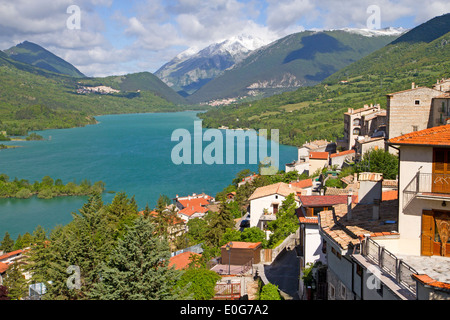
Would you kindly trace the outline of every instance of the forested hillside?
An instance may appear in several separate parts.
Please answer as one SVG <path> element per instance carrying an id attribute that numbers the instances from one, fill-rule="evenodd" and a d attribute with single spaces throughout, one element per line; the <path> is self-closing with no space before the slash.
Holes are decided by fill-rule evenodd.
<path id="1" fill-rule="evenodd" d="M 396 41 L 339 71 L 332 75 L 316 86 L 301 88 L 296 91 L 285 93 L 257 101 L 213 109 L 199 116 L 204 120 L 204 126 L 211 127 L 227 126 L 231 128 L 280 129 L 280 141 L 285 144 L 296 145 L 302 145 L 305 141 L 315 139 L 328 139 L 333 140 L 343 136 L 343 114 L 349 108 L 361 108 L 364 104 L 379 103 L 382 107 L 386 107 L 386 94 L 411 88 L 412 81 L 418 85 L 431 87 L 439 79 L 450 76 L 450 14 L 435 18 L 412 30 L 401 37 Z M 435 40 L 423 38 L 424 30 L 431 29 L 440 31 L 434 34 Z"/>

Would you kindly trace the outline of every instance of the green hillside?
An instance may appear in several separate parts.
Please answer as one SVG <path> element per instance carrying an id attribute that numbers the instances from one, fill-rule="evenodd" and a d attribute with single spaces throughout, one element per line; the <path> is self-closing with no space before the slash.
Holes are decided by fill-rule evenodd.
<path id="1" fill-rule="evenodd" d="M 103 78 L 89 78 L 80 80 L 81 83 L 93 85 L 104 85 L 109 86 L 115 89 L 127 92 L 146 91 L 150 92 L 172 103 L 180 105 L 188 102 L 182 97 L 153 74 L 149 72 L 141 72 L 137 73 L 118 76 L 111 76 Z"/>
<path id="2" fill-rule="evenodd" d="M 319 84 L 312 87 L 306 87 L 257 101 L 213 109 L 199 115 L 204 121 L 204 126 L 211 127 L 228 126 L 232 128 L 251 128 L 280 129 L 280 141 L 285 144 L 296 145 L 302 145 L 305 141 L 322 138 L 333 140 L 343 136 L 343 114 L 349 108 L 359 108 L 366 104 L 379 103 L 382 107 L 386 107 L 386 94 L 410 88 L 412 81 L 421 86 L 432 86 L 437 79 L 450 77 L 450 14 L 436 18 L 412 30 L 393 43 L 342 69 L 329 77 Z M 434 34 L 434 39 L 424 39 L 424 30 L 438 28 L 439 32 Z"/>
<path id="3" fill-rule="evenodd" d="M 135 75 L 126 75 L 122 85 L 120 93 L 108 94 L 98 94 L 94 93 L 82 94 L 76 93 L 81 85 L 108 85 L 114 78 L 76 78 L 55 73 L 11 59 L 0 53 L 0 131 L 6 130 L 8 135 L 25 135 L 28 131 L 55 128 L 68 128 L 95 123 L 94 115 L 146 112 L 169 112 L 187 109 L 165 99 L 171 89 L 167 88 L 160 93 L 157 88 L 153 91 L 151 82 L 143 84 L 137 80 L 153 78 L 149 73 L 143 77 L 139 74 Z"/>
<path id="4" fill-rule="evenodd" d="M 375 36 L 369 37 L 354 33 L 343 31 L 330 31 L 320 32 L 306 31 L 287 36 L 269 45 L 258 50 L 222 75 L 211 81 L 187 98 L 189 101 L 197 103 L 226 98 L 244 97 L 261 98 L 288 91 L 292 91 L 302 86 L 312 86 L 346 66 L 383 47 L 387 44 L 398 38 L 398 36 Z"/>
<path id="5" fill-rule="evenodd" d="M 74 77 L 85 77 L 80 71 L 71 64 L 38 45 L 24 40 L 24 42 L 4 51 L 11 59 L 28 64 L 53 72 Z"/>

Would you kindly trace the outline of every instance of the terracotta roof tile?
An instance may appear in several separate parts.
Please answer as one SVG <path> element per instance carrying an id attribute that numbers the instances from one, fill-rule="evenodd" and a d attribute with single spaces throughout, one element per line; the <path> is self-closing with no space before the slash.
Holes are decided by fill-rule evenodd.
<path id="1" fill-rule="evenodd" d="M 372 219 L 373 205 L 352 204 L 352 219 L 347 220 L 348 209 L 346 204 L 342 204 L 334 206 L 334 210 L 324 211 L 319 213 L 319 221 L 320 229 L 332 239 L 343 249 L 347 249 L 350 244 L 358 244 L 361 238 L 368 234 L 375 236 L 398 235 L 396 231 L 397 223 L 391 224 L 383 224 L 382 221 L 389 220 L 397 221 L 398 205 L 398 200 L 381 202 L 379 211 L 380 213 L 380 220 L 374 221 Z"/>
<path id="2" fill-rule="evenodd" d="M 261 242 L 255 242 L 257 243 L 249 242 L 243 242 L 233 241 L 231 246 L 232 248 L 241 249 L 253 249 L 258 248 L 261 244 Z M 222 248 L 226 248 L 226 247 L 229 243 L 226 244 L 221 247 Z"/>
<path id="3" fill-rule="evenodd" d="M 450 125 L 445 125 L 426 129 L 419 131 L 413 132 L 397 137 L 393 138 L 389 140 L 389 144 L 394 145 L 419 145 L 442 146 L 450 146 Z"/>
<path id="4" fill-rule="evenodd" d="M 347 195 L 330 195 L 318 196 L 313 195 L 309 196 L 300 196 L 299 198 L 303 206 L 308 207 L 312 207 L 331 206 L 339 204 L 347 204 Z M 354 198 L 352 197 L 352 201 L 354 201 Z"/>
<path id="5" fill-rule="evenodd" d="M 8 264 L 0 262 L 0 274 L 1 274 L 5 272 L 6 272 L 9 267 Z"/>
<path id="6" fill-rule="evenodd" d="M 348 151 L 344 151 L 337 153 L 331 154 L 331 156 L 329 157 L 333 158 L 341 156 L 345 156 L 357 153 L 354 151 L 356 150 L 346 150 Z"/>
<path id="7" fill-rule="evenodd" d="M 169 263 L 169 267 L 174 266 L 176 270 L 181 270 L 187 268 L 191 262 L 191 256 L 201 256 L 200 254 L 188 251 L 177 255 L 170 258 Z"/>
<path id="8" fill-rule="evenodd" d="M 305 188 L 312 187 L 313 184 L 312 179 L 306 179 L 304 180 L 291 182 L 291 185 L 297 188 Z"/>
<path id="9" fill-rule="evenodd" d="M 297 194 L 297 192 L 301 192 L 301 189 L 296 187 L 291 184 L 291 186 L 288 184 L 282 182 L 258 188 L 257 188 L 250 197 L 249 199 L 250 201 L 256 199 L 267 196 L 275 194 L 278 194 L 286 197 L 292 193 Z"/>
<path id="10" fill-rule="evenodd" d="M 427 275 L 423 274 L 419 275 L 413 274 L 412 277 L 416 280 L 425 285 L 443 289 L 450 290 L 450 284 L 448 283 L 440 282 L 436 280 L 433 279 Z"/>
<path id="11" fill-rule="evenodd" d="M 327 152 L 310 152 L 309 157 L 311 159 L 318 159 L 327 160 L 329 157 L 329 153 Z"/>

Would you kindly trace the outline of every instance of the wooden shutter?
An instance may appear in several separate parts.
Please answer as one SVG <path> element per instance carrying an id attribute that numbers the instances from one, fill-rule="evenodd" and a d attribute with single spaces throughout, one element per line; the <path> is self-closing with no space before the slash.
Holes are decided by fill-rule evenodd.
<path id="1" fill-rule="evenodd" d="M 439 149 L 435 148 L 433 155 L 433 164 L 432 187 L 432 192 L 439 193 L 450 193 L 450 149 Z"/>
<path id="2" fill-rule="evenodd" d="M 421 246 L 421 254 L 427 256 L 433 256 L 433 247 L 434 241 L 435 227 L 434 216 L 433 211 L 424 210 L 422 214 L 422 223 Z"/>

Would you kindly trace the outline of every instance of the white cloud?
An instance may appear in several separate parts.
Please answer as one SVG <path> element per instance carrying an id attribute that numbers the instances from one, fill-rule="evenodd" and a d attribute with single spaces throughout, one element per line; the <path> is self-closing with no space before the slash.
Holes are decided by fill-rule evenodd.
<path id="1" fill-rule="evenodd" d="M 31 41 L 43 46 L 73 64 L 88 75 L 116 74 L 126 71 L 155 71 L 163 64 L 182 51 L 190 47 L 202 48 L 214 42 L 218 42 L 240 34 L 248 34 L 272 41 L 288 34 L 301 31 L 306 28 L 325 29 L 349 27 L 365 28 L 368 17 L 367 8 L 371 5 L 378 5 L 381 10 L 381 21 L 383 26 L 390 26 L 403 19 L 407 18 L 416 25 L 450 11 L 448 0 L 431 0 L 419 3 L 415 0 L 348 0 L 344 1 L 326 0 L 209 0 L 145 0 L 127 3 L 116 0 L 39 0 L 32 1 L 21 0 L 0 0 L 0 45 L 2 50 L 25 40 Z M 71 4 L 77 4 L 81 10 L 81 30 L 68 30 L 66 24 L 69 15 L 66 11 Z"/>

